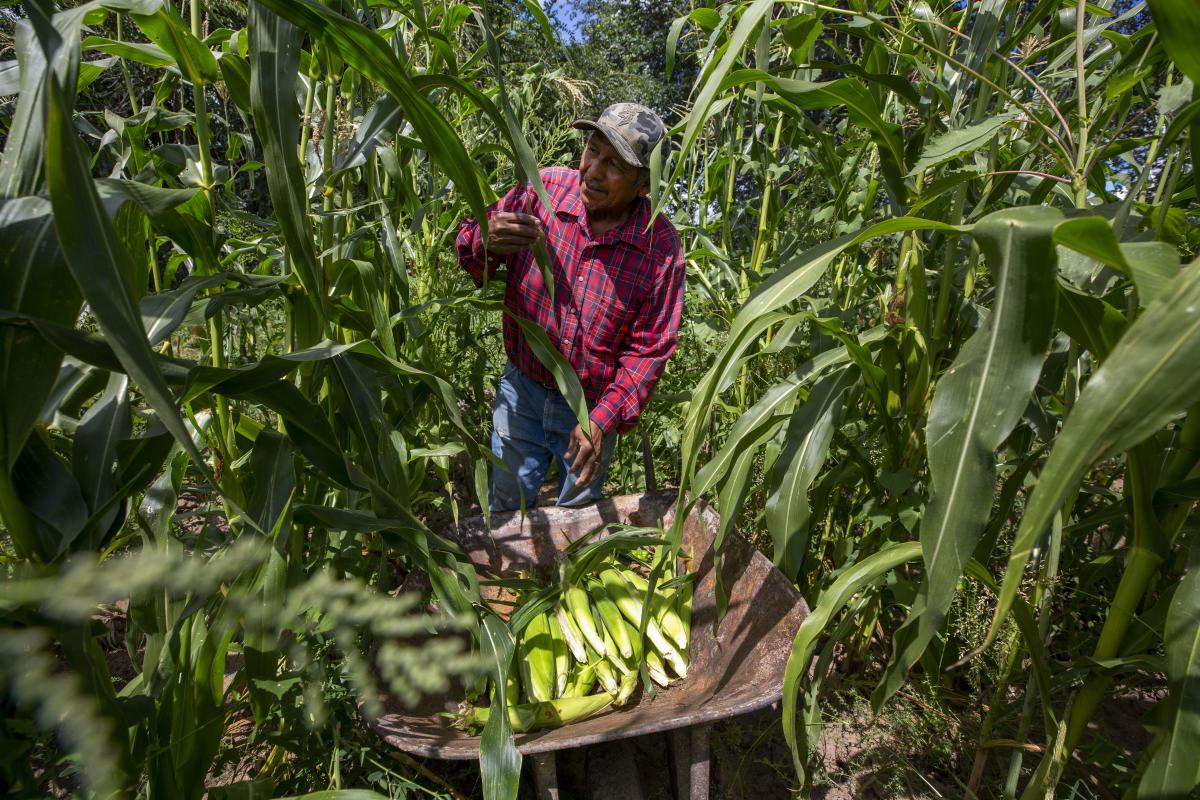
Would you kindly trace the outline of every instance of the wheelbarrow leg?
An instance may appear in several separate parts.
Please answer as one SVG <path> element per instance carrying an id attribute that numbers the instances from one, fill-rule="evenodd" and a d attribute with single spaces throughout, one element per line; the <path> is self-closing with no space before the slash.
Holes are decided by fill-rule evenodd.
<path id="1" fill-rule="evenodd" d="M 711 723 L 694 725 L 689 728 L 675 729 L 669 732 L 669 736 L 676 789 L 677 800 L 708 800 L 709 794 L 710 762 L 710 743 L 709 739 Z"/>
<path id="2" fill-rule="evenodd" d="M 559 800 L 556 765 L 554 752 L 536 753 L 530 756 L 534 766 L 534 772 L 537 800 Z"/>

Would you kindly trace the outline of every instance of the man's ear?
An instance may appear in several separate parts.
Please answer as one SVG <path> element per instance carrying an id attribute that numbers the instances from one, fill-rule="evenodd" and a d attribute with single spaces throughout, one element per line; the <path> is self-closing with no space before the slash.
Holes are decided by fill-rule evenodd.
<path id="1" fill-rule="evenodd" d="M 650 179 L 646 179 L 641 185 L 638 190 L 637 196 L 643 198 L 648 197 L 650 190 Z"/>

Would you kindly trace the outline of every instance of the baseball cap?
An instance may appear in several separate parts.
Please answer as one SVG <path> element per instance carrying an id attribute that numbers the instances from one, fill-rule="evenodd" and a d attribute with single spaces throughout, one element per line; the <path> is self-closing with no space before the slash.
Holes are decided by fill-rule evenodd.
<path id="1" fill-rule="evenodd" d="M 624 160 L 637 167 L 649 167 L 651 154 L 664 135 L 665 129 L 662 121 L 656 113 L 647 107 L 636 103 L 618 103 L 608 106 L 595 121 L 580 119 L 573 123 L 573 128 L 596 130 L 602 132 Z"/>

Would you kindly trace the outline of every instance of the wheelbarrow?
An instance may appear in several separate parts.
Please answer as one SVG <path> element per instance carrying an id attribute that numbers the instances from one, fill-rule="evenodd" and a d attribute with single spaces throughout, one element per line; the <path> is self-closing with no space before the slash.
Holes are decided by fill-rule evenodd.
<path id="1" fill-rule="evenodd" d="M 717 513 L 701 500 L 683 526 L 681 551 L 701 560 L 686 567 L 699 573 L 693 596 L 689 670 L 685 679 L 648 697 L 643 693 L 624 706 L 569 725 L 516 735 L 516 748 L 533 762 L 539 798 L 558 798 L 554 752 L 661 732 L 669 733 L 677 796 L 694 800 L 707 799 L 709 783 L 709 730 L 712 722 L 764 708 L 781 699 L 784 671 L 794 637 L 809 608 L 795 588 L 762 554 L 735 535 L 725 539 L 721 580 L 729 599 L 727 612 L 715 629 L 716 609 L 714 558 L 711 547 L 720 525 Z M 671 522 L 676 496 L 672 491 L 613 497 L 580 509 L 553 507 L 493 514 L 490 532 L 482 517 L 467 518 L 449 533 L 484 574 L 501 577 L 548 570 L 560 549 L 608 522 L 646 526 Z M 390 745 L 408 753 L 443 759 L 478 759 L 480 738 L 455 729 L 441 712 L 454 712 L 459 698 L 427 698 L 417 707 L 404 707 L 396 699 L 384 697 L 384 713 L 368 723 Z"/>

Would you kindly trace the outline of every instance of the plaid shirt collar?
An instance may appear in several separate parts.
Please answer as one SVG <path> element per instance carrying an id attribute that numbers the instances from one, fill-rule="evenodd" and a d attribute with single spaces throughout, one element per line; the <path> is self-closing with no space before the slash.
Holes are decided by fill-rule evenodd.
<path id="1" fill-rule="evenodd" d="M 598 238 L 598 242 L 621 241 L 644 252 L 648 252 L 650 247 L 650 237 L 647 230 L 650 220 L 650 204 L 646 198 L 636 198 L 633 212 L 625 222 Z M 580 220 L 584 218 L 586 211 L 581 198 L 578 182 L 574 182 L 568 190 L 552 198 L 556 215 L 565 214 Z"/>

